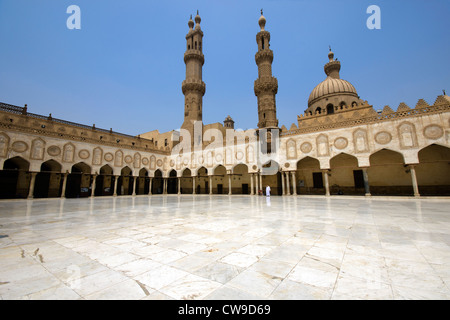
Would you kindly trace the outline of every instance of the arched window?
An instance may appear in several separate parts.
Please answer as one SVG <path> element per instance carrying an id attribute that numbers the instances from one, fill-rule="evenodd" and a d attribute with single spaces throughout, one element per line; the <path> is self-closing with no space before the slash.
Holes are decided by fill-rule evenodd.
<path id="1" fill-rule="evenodd" d="M 264 50 L 265 49 L 264 38 L 262 38 L 262 49 Z"/>
<path id="2" fill-rule="evenodd" d="M 315 114 L 321 114 L 321 108 L 319 107 L 317 107 L 315 111 Z"/>
<path id="3" fill-rule="evenodd" d="M 334 112 L 334 106 L 332 104 L 328 104 L 327 107 L 327 114 L 333 114 Z"/>
<path id="4" fill-rule="evenodd" d="M 197 49 L 197 41 L 195 41 L 195 49 Z"/>

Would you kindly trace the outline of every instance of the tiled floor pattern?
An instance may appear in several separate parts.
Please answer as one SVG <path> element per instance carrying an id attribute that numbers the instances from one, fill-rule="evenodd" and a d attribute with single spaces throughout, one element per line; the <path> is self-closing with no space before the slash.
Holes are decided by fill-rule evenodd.
<path id="1" fill-rule="evenodd" d="M 85 199 L 6 200 L 0 202 L 0 299 L 306 299 L 450 299 L 450 199 L 435 199 L 298 196 L 273 197 L 247 196 L 168 195 Z"/>

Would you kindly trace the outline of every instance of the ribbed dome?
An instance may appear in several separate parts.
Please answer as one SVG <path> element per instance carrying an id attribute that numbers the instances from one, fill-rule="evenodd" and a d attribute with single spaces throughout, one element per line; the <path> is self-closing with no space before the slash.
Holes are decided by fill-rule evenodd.
<path id="1" fill-rule="evenodd" d="M 315 102 L 319 99 L 328 95 L 341 94 L 350 94 L 358 97 L 357 91 L 352 84 L 347 81 L 342 79 L 338 79 L 330 77 L 327 77 L 324 81 L 318 84 L 313 90 L 310 95 L 308 102 L 308 106 Z"/>

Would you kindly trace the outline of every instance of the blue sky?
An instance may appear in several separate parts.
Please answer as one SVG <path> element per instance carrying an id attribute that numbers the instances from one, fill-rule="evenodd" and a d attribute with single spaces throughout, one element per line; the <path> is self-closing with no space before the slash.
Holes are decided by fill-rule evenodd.
<path id="1" fill-rule="evenodd" d="M 0 0 L 0 101 L 21 106 L 28 104 L 29 111 L 54 117 L 135 135 L 157 129 L 163 132 L 179 128 L 183 122 L 184 104 L 181 83 L 185 77 L 184 52 L 189 16 L 200 10 L 205 62 L 202 75 L 207 89 L 203 102 L 203 123 L 222 122 L 228 114 L 234 119 L 236 128 L 248 129 L 257 127 L 257 101 L 252 87 L 258 73 L 254 58 L 257 49 L 256 36 L 261 7 L 267 20 L 266 29 L 271 32 L 271 48 L 274 52 L 273 75 L 278 78 L 277 111 L 280 127 L 297 123 L 297 115 L 304 113 L 309 95 L 315 86 L 326 78 L 322 67 L 326 64 L 329 44 L 341 64 L 341 77 L 354 85 L 360 97 L 379 109 L 389 104 L 395 110 L 402 101 L 413 107 L 421 97 L 431 105 L 444 88 L 450 93 L 450 44 L 448 31 L 450 27 L 450 0 L 417 1 L 389 0 L 297 1 L 293 0 L 239 1 L 191 0 L 170 1 L 128 0 Z M 81 30 L 70 30 L 66 27 L 67 7 L 74 4 L 81 8 Z M 366 27 L 367 7 L 374 4 L 381 8 L 381 30 L 370 30 Z"/>

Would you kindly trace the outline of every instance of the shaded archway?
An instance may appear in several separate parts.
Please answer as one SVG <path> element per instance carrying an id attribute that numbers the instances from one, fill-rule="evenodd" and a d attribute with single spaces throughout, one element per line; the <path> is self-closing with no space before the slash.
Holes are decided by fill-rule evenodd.
<path id="1" fill-rule="evenodd" d="M 180 193 L 183 194 L 192 194 L 192 173 L 190 169 L 189 168 L 185 168 L 182 172 L 180 184 Z"/>
<path id="2" fill-rule="evenodd" d="M 195 186 L 196 184 L 196 194 L 205 194 L 209 193 L 209 182 L 208 171 L 205 167 L 201 167 L 197 172 L 196 181 Z"/>
<path id="3" fill-rule="evenodd" d="M 376 152 L 369 157 L 370 166 L 367 170 L 370 189 L 372 195 L 412 195 L 413 193 L 412 183 L 410 171 L 404 163 L 404 158 L 402 154 L 388 149 L 383 149 Z"/>
<path id="4" fill-rule="evenodd" d="M 420 195 L 450 195 L 450 148 L 439 145 L 433 144 L 420 150 L 418 154 L 419 163 L 416 167 L 416 171 L 419 190 Z"/>
<path id="5" fill-rule="evenodd" d="M 91 167 L 83 162 L 81 162 L 72 166 L 71 171 L 67 178 L 66 195 L 65 193 L 66 198 L 73 198 L 86 197 L 90 196 L 91 176 Z"/>
<path id="6" fill-rule="evenodd" d="M 122 168 L 120 177 L 118 179 L 117 190 L 117 194 L 120 195 L 132 195 L 133 193 L 133 187 L 134 179 L 132 173 L 132 169 L 127 166 L 123 168 Z"/>
<path id="7" fill-rule="evenodd" d="M 23 198 L 27 198 L 30 181 L 30 175 L 28 172 L 30 166 L 29 162 L 24 159 L 20 157 L 13 157 L 15 158 L 7 159 L 4 163 L 3 168 L 0 172 L 0 198 L 2 199 Z"/>
<path id="8" fill-rule="evenodd" d="M 282 188 L 282 175 L 280 171 L 280 166 L 275 160 L 271 160 L 262 165 L 261 175 L 262 181 L 262 191 L 265 195 L 266 186 L 270 186 L 271 190 L 271 195 L 283 195 Z"/>
<path id="9" fill-rule="evenodd" d="M 356 157 L 345 153 L 341 153 L 330 159 L 329 183 L 330 185 L 330 194 L 353 194 L 365 195 L 363 172 L 358 166 L 358 161 Z"/>
<path id="10" fill-rule="evenodd" d="M 95 196 L 106 196 L 113 195 L 114 193 L 114 186 L 116 177 L 113 174 L 113 168 L 108 165 L 104 165 L 104 166 L 100 168 L 99 175 L 97 176 L 96 181 Z"/>
<path id="11" fill-rule="evenodd" d="M 212 181 L 213 185 L 213 194 L 221 194 L 228 193 L 228 181 L 226 169 L 223 165 L 218 165 L 215 169 L 214 168 Z"/>
<path id="12" fill-rule="evenodd" d="M 143 194 L 147 195 L 149 193 L 149 189 L 150 181 L 149 174 L 147 170 L 148 169 L 142 168 L 139 172 L 139 176 L 137 177 L 136 186 L 136 194 L 139 195 Z"/>
<path id="13" fill-rule="evenodd" d="M 162 194 L 163 192 L 163 182 L 162 173 L 160 169 L 157 169 L 154 174 L 154 176 L 152 184 L 152 194 Z"/>
<path id="14" fill-rule="evenodd" d="M 317 159 L 310 157 L 305 157 L 297 162 L 296 180 L 297 182 L 297 194 L 325 194 L 325 190 L 322 171 L 320 168 L 320 163 Z"/>
<path id="15" fill-rule="evenodd" d="M 235 194 L 250 194 L 250 176 L 248 172 L 248 166 L 244 164 L 238 164 L 233 168 L 232 173 L 232 193 Z"/>
<path id="16" fill-rule="evenodd" d="M 169 175 L 167 183 L 167 193 L 170 194 L 176 194 L 178 191 L 178 186 L 177 171 L 173 169 L 172 169 L 169 174 Z"/>
<path id="17" fill-rule="evenodd" d="M 62 166 L 54 160 L 49 160 L 41 164 L 40 172 L 36 176 L 35 184 L 34 189 L 34 193 L 33 197 L 36 198 L 59 197 L 60 195 L 62 186 L 61 181 L 61 170 Z"/>

